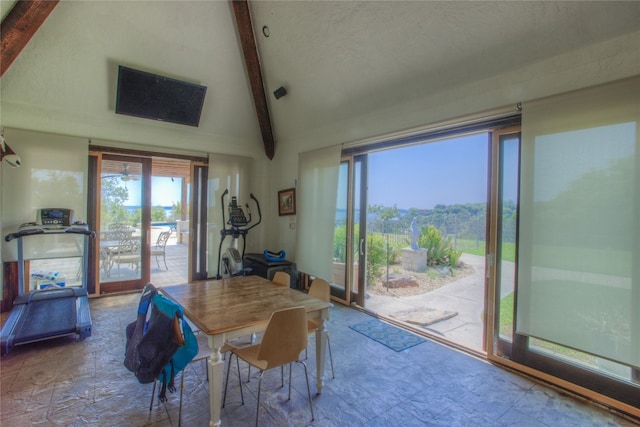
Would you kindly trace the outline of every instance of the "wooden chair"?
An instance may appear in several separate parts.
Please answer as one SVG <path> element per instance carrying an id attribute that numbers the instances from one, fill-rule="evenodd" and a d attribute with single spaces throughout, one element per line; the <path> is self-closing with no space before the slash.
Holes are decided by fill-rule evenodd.
<path id="1" fill-rule="evenodd" d="M 330 302 L 330 285 L 325 279 L 317 278 L 313 280 L 308 292 L 308 295 L 322 300 L 326 302 Z M 320 326 L 320 322 L 317 320 L 310 320 L 308 322 L 308 334 L 313 336 Z M 330 341 L 328 331 L 327 333 L 327 341 L 332 373 L 332 378 L 335 378 L 334 368 Z"/>
<path id="2" fill-rule="evenodd" d="M 283 271 L 276 271 L 272 279 L 273 283 L 279 286 L 290 287 L 290 275 L 287 273 Z"/>
<path id="3" fill-rule="evenodd" d="M 166 259 L 166 245 L 172 231 L 164 231 L 166 232 L 161 232 L 158 236 L 157 242 L 151 250 L 150 255 L 155 256 L 158 267 L 160 268 L 158 257 L 162 256 L 166 270 L 168 270 Z"/>
<path id="4" fill-rule="evenodd" d="M 257 399 L 256 422 L 257 427 L 260 407 L 260 394 L 262 377 L 265 371 L 294 362 L 301 364 L 304 368 L 307 387 L 309 404 L 313 421 L 314 417 L 307 367 L 305 363 L 299 359 L 299 355 L 307 346 L 307 315 L 303 306 L 289 309 L 280 310 L 273 313 L 270 319 L 261 342 L 257 344 L 232 350 L 231 357 L 234 355 L 260 370 Z M 289 392 L 288 399 L 291 399 L 291 368 L 289 374 Z M 226 381 L 225 383 L 225 397 L 226 395 Z M 227 379 L 230 372 L 227 371 Z M 237 375 L 240 379 L 240 371 Z"/>

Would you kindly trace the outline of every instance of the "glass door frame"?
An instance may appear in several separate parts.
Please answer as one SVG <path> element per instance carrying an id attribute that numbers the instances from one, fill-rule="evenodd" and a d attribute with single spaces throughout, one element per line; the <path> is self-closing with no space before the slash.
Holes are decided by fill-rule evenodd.
<path id="1" fill-rule="evenodd" d="M 102 163 L 104 160 L 133 163 L 141 163 L 141 193 L 140 256 L 140 276 L 136 279 L 107 282 L 99 282 L 100 294 L 119 292 L 123 292 L 141 289 L 150 281 L 150 267 L 151 263 L 150 250 L 151 244 L 150 240 L 151 220 L 151 158 L 147 157 L 134 156 L 106 153 L 101 153 L 99 164 L 98 177 L 100 177 L 102 169 Z M 97 213 L 99 216 L 101 193 L 102 189 L 100 185 L 98 188 L 97 197 L 98 202 Z M 96 225 L 100 223 L 100 218 L 98 217 L 95 223 Z M 99 263 L 99 255 L 95 260 Z M 100 227 L 95 227 L 98 232 Z M 99 268 L 97 268 L 98 272 L 99 279 Z"/>
<path id="2" fill-rule="evenodd" d="M 359 185 L 353 171 L 350 175 L 350 185 L 354 188 L 349 197 L 352 202 L 354 192 L 359 191 L 359 204 L 360 216 L 359 223 L 352 226 L 358 228 L 360 237 L 358 242 L 352 239 L 351 244 L 358 245 L 354 261 L 350 266 L 352 270 L 347 276 L 353 277 L 353 269 L 357 260 L 359 274 L 358 283 L 351 283 L 351 302 L 366 308 L 366 261 L 367 251 L 366 236 L 367 224 L 368 154 L 383 149 L 391 149 L 411 144 L 421 137 L 426 144 L 475 133 L 487 133 L 487 181 L 485 252 L 484 296 L 482 301 L 485 315 L 482 319 L 483 330 L 480 339 L 482 349 L 477 349 L 478 354 L 486 355 L 491 351 L 494 334 L 490 330 L 494 325 L 496 304 L 493 300 L 495 293 L 495 285 L 491 275 L 495 274 L 495 258 L 497 206 L 495 196 L 497 181 L 496 175 L 498 150 L 495 143 L 501 135 L 520 133 L 520 114 L 510 114 L 510 115 L 458 127 L 453 127 L 431 133 L 427 132 L 422 136 L 416 137 L 397 138 L 386 143 L 376 143 L 369 147 L 364 146 L 346 150 L 343 154 L 342 160 L 351 159 L 351 169 L 355 170 L 354 164 L 360 162 Z M 420 331 L 438 341 L 442 341 L 457 348 L 458 343 L 431 334 L 427 331 Z M 476 349 L 461 345 L 467 351 L 474 354 Z M 352 215 L 354 209 L 350 209 Z"/>
<path id="3" fill-rule="evenodd" d="M 146 188 L 151 189 L 153 172 L 152 170 L 154 158 L 171 159 L 186 161 L 190 162 L 190 176 L 191 184 L 188 194 L 189 199 L 183 203 L 183 209 L 188 209 L 189 214 L 188 269 L 184 280 L 191 281 L 206 277 L 207 261 L 201 259 L 197 262 L 193 262 L 193 257 L 207 252 L 207 222 L 206 211 L 203 215 L 201 209 L 206 209 L 208 205 L 208 196 L 207 192 L 208 180 L 208 158 L 189 155 L 172 154 L 159 152 L 143 151 L 96 145 L 92 145 L 89 152 L 89 172 L 87 221 L 91 227 L 97 229 L 95 225 L 99 223 L 101 184 L 100 174 L 103 156 L 121 156 L 127 160 L 142 159 L 149 163 L 148 172 L 148 180 L 143 182 Z M 98 239 L 92 239 L 90 250 L 90 273 L 94 283 L 89 286 L 92 295 L 98 295 L 105 292 L 100 289 L 99 248 Z M 149 219 L 145 229 L 145 241 L 149 243 L 146 252 L 147 256 L 140 260 L 148 266 L 149 281 L 151 266 L 150 247 L 154 242 L 150 242 L 151 232 L 151 216 L 152 208 L 151 191 L 147 191 L 148 195 L 143 212 L 143 218 Z M 197 186 L 193 185 L 197 177 L 204 181 Z M 198 200 L 199 207 L 193 208 L 194 200 Z M 200 213 L 194 217 L 195 208 Z M 183 184 L 183 191 L 187 190 L 187 186 Z M 194 219 L 199 222 L 194 223 Z"/>
<path id="4" fill-rule="evenodd" d="M 499 336 L 500 320 L 501 280 L 503 276 L 502 265 L 502 232 L 504 182 L 504 152 L 503 148 L 505 140 L 516 137 L 518 141 L 518 153 L 520 144 L 521 130 L 520 126 L 493 131 L 490 152 L 489 168 L 490 174 L 488 222 L 487 227 L 487 248 L 486 253 L 487 291 L 485 304 L 487 312 L 485 330 L 485 349 L 489 358 L 495 357 L 512 356 L 512 342 Z M 516 199 L 516 214 L 519 218 L 519 206 Z M 514 277 L 514 292 L 517 287 L 517 277 Z M 517 265 L 517 243 L 514 263 Z M 517 242 L 517 221 L 515 241 Z M 519 153 L 517 169 L 519 170 Z"/>
<path id="5" fill-rule="evenodd" d="M 208 194 L 208 164 L 200 162 L 192 162 L 191 169 L 190 211 L 189 254 L 188 281 L 200 280 L 204 280 L 208 278 L 207 246 L 208 238 L 207 222 Z"/>
<path id="6" fill-rule="evenodd" d="M 341 165 L 347 165 L 346 183 L 339 181 L 339 185 L 346 185 L 346 231 L 344 271 L 344 288 L 332 283 L 331 290 L 331 297 L 349 306 L 354 301 L 357 305 L 364 306 L 365 282 L 357 279 L 365 273 L 365 260 L 366 243 L 363 238 L 357 238 L 357 236 L 363 236 L 366 229 L 366 199 L 362 200 L 366 194 L 366 179 L 366 154 L 353 156 L 346 155 L 341 158 Z M 355 215 L 356 209 L 365 213 L 364 218 L 361 214 L 356 223 Z M 354 208 L 354 204 L 356 200 L 360 202 L 358 206 Z"/>
<path id="7" fill-rule="evenodd" d="M 355 238 L 355 224 L 352 231 L 353 241 L 357 246 L 357 251 L 348 251 L 355 254 L 356 257 L 350 265 L 355 267 L 355 263 L 357 260 L 358 276 L 358 282 L 352 285 L 351 300 L 361 307 L 365 307 L 366 289 L 366 266 L 367 246 L 366 241 L 367 219 L 367 185 L 368 163 L 368 154 L 360 154 L 353 157 L 353 170 L 354 168 L 352 183 L 354 192 L 358 192 L 359 208 L 358 239 L 356 243 Z M 359 167 L 359 173 L 356 177 L 356 163 Z M 353 267 L 349 276 L 354 278 Z M 354 216 L 354 209 L 351 209 L 351 215 Z M 351 221 L 355 223 L 355 219 Z"/>

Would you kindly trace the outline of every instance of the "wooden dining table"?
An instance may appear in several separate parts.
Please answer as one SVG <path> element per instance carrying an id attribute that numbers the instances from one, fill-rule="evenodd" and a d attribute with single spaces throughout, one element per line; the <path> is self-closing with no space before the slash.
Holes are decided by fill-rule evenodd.
<path id="1" fill-rule="evenodd" d="M 206 280 L 159 288 L 160 292 L 184 308 L 184 315 L 203 333 L 207 335 L 209 346 L 212 351 L 208 364 L 210 408 L 210 426 L 219 426 L 224 369 L 224 363 L 220 350 L 226 341 L 265 330 L 272 313 L 279 310 L 302 306 L 306 308 L 308 319 L 318 319 L 321 326 L 316 332 L 316 362 L 317 392 L 322 393 L 327 343 L 327 334 L 325 322 L 329 317 L 330 303 L 310 296 L 304 292 L 286 287 L 277 286 L 267 279 L 257 276 L 243 276 L 218 280 Z"/>

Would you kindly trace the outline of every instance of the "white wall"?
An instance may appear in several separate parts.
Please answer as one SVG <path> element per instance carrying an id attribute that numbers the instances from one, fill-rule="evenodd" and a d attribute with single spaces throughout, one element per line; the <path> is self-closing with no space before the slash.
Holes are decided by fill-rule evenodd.
<path id="1" fill-rule="evenodd" d="M 3 239 L 3 261 L 17 260 L 16 245 L 15 241 L 8 243 L 4 241 L 4 235 L 17 230 L 21 223 L 36 221 L 37 209 L 59 207 L 73 209 L 76 220 L 86 220 L 87 191 L 88 147 L 85 140 L 81 138 L 5 128 L 4 135 L 8 143 L 21 158 L 23 164 L 18 168 L 2 167 L 2 208 L 1 227 Z"/>

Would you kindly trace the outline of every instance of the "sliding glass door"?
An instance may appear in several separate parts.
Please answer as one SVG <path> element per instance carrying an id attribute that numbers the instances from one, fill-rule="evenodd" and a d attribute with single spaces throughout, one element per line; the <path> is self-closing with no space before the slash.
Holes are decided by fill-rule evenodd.
<path id="1" fill-rule="evenodd" d="M 145 157 L 96 151 L 90 157 L 89 222 L 99 236 L 92 248 L 92 275 L 96 279 L 89 284 L 93 293 L 100 294 L 140 289 L 148 282 L 163 286 L 200 279 L 207 277 L 207 165 L 201 159 L 173 158 L 156 156 L 151 153 Z"/>
<path id="2" fill-rule="evenodd" d="M 351 287 L 350 300 L 376 314 L 423 330 L 477 351 L 483 351 L 484 328 L 486 217 L 488 186 L 488 168 L 490 133 L 485 131 L 462 136 L 435 139 L 415 140 L 410 144 L 359 154 L 343 161 L 340 178 L 338 207 L 347 207 L 352 216 L 343 215 L 345 223 L 336 218 L 335 261 L 334 268 L 346 261 L 347 271 L 339 275 Z M 349 203 L 339 203 L 349 189 Z"/>
<path id="3" fill-rule="evenodd" d="M 99 264 L 100 292 L 105 293 L 126 291 L 141 288 L 150 281 L 150 252 L 151 196 L 150 192 L 151 184 L 151 159 L 116 155 L 102 154 L 100 177 L 100 220 L 96 232 L 99 236 Z"/>
<path id="4" fill-rule="evenodd" d="M 589 397 L 620 408 L 640 407 L 640 168 L 640 119 L 636 95 L 640 90 L 638 77 L 525 104 L 517 120 L 487 123 L 485 127 L 452 129 L 344 150 L 340 187 L 347 195 L 346 202 L 338 196 L 335 236 L 345 236 L 335 248 L 334 258 L 345 263 L 344 284 L 349 300 L 391 321 L 476 352 L 486 353 L 491 360 L 537 375 Z M 337 214 L 346 206 L 345 230 Z"/>

